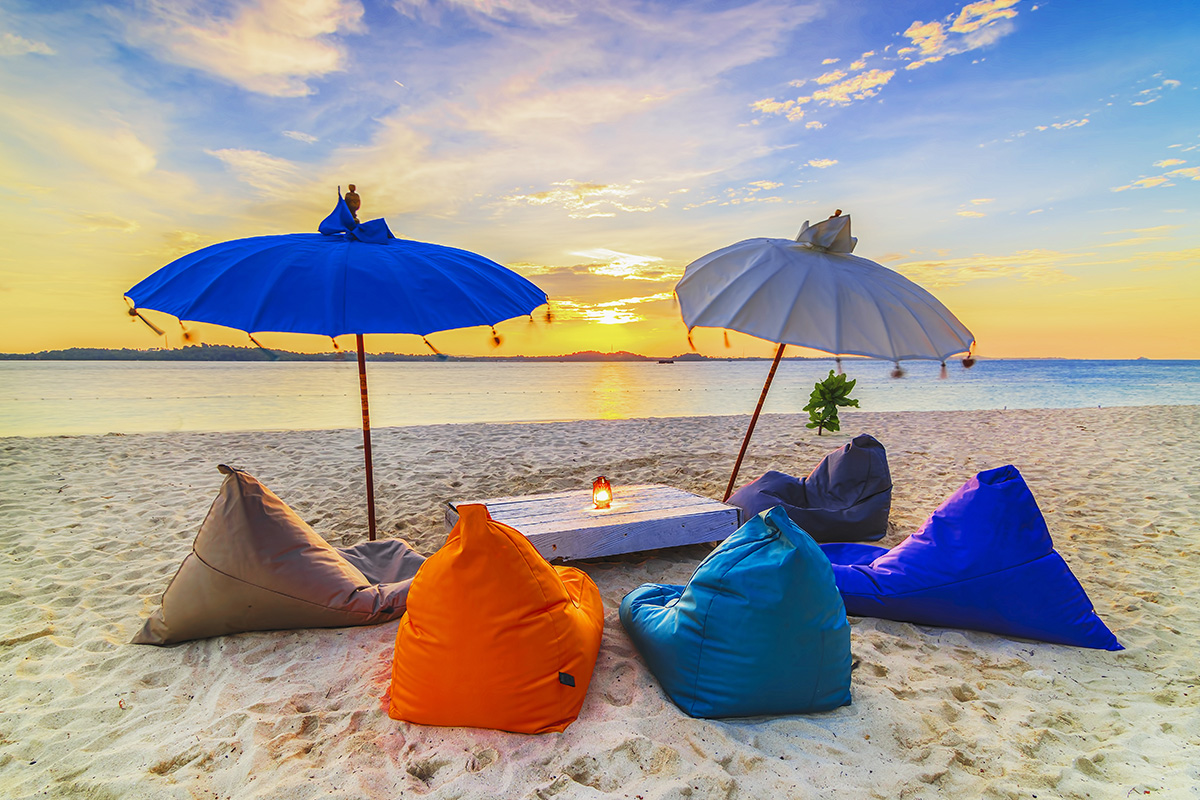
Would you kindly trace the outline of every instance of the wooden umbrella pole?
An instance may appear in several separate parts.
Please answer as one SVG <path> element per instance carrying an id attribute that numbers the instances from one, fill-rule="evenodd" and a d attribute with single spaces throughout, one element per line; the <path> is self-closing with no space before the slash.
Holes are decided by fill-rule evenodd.
<path id="1" fill-rule="evenodd" d="M 760 414 L 771 384 L 784 352 L 786 344 L 780 343 L 760 396 L 758 403 L 751 419 L 726 490 L 722 502 L 727 501 L 732 494 L 735 482 L 752 434 Z"/>
<path id="2" fill-rule="evenodd" d="M 364 338 L 363 334 L 356 334 L 358 368 L 359 374 L 364 454 L 366 473 L 366 483 L 368 510 L 369 532 L 369 540 L 373 542 L 376 538 L 376 526 L 370 425 L 366 371 Z"/>

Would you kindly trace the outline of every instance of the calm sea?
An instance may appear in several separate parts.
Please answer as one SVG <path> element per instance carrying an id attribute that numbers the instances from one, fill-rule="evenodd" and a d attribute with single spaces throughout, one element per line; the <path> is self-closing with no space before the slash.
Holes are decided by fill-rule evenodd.
<path id="1" fill-rule="evenodd" d="M 356 428 L 361 425 L 356 364 L 349 360 L 329 363 L 0 362 L 0 435 L 30 436 L 178 431 L 287 430 Z M 755 408 L 770 362 L 713 361 L 698 363 L 501 363 L 448 361 L 433 363 L 368 363 L 372 427 L 471 422 L 504 422 L 747 414 Z M 940 380 L 936 363 L 906 363 L 906 377 L 890 379 L 890 363 L 846 362 L 848 376 L 858 380 L 854 393 L 865 411 L 946 410 L 1200 404 L 1200 361 L 982 360 L 970 371 L 953 362 L 947 380 Z M 834 365 L 829 360 L 782 362 L 763 411 L 767 413 L 801 412 L 815 381 L 823 378 Z"/>

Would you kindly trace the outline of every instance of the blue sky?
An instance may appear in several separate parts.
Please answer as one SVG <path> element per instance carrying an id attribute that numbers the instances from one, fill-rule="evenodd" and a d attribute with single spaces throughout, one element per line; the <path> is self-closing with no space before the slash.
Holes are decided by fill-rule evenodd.
<path id="1" fill-rule="evenodd" d="M 7 253 L 0 254 L 0 351 L 27 351 L 77 345 L 149 347 L 161 343 L 123 315 L 122 292 L 172 258 L 209 243 L 242 236 L 314 230 L 343 185 L 357 183 L 366 217 L 385 216 L 396 234 L 476 250 L 527 275 L 550 293 L 559 321 L 550 327 L 515 326 L 500 353 L 616 348 L 666 355 L 688 347 L 670 291 L 689 261 L 734 241 L 759 236 L 793 237 L 802 223 L 842 209 L 851 215 L 859 255 L 879 261 L 928 287 L 974 331 L 983 356 L 1200 357 L 1200 207 L 1200 10 L 1194 2 L 784 2 L 656 3 L 519 0 L 269 0 L 220 2 L 0 2 L 0 164 Z M 491 352 L 479 331 L 441 337 L 448 352 Z M 695 342 L 704 353 L 722 354 L 720 333 L 700 333 Z M 245 336 L 212 328 L 202 338 L 244 344 Z M 422 344 L 397 338 L 372 348 L 420 351 Z M 771 350 L 739 339 L 738 352 Z"/>

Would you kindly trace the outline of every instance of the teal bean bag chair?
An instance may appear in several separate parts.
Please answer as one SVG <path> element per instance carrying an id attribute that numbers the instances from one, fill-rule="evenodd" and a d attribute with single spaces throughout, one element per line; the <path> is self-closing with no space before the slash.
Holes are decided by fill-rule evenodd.
<path id="1" fill-rule="evenodd" d="M 707 718 L 808 713 L 830 710 L 850 703 L 850 630 L 829 562 L 812 538 L 790 519 L 783 508 L 776 507 L 751 518 L 698 565 L 687 586 L 645 584 L 624 597 L 619 619 L 670 699 L 690 716 Z"/>

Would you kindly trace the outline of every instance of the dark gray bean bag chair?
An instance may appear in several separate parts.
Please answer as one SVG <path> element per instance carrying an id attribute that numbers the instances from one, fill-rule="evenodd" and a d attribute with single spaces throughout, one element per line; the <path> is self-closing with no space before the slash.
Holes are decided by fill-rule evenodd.
<path id="1" fill-rule="evenodd" d="M 892 485 L 884 447 L 871 435 L 861 434 L 841 448 L 825 456 L 807 478 L 798 479 L 777 471 L 771 471 L 735 492 L 727 502 L 742 509 L 742 520 L 747 519 L 775 506 L 783 506 L 790 518 L 818 542 L 875 541 L 885 536 L 891 503 Z"/>
<path id="2" fill-rule="evenodd" d="M 348 548 L 333 548 L 270 490 L 245 472 L 220 465 L 226 477 L 189 553 L 163 595 L 162 603 L 131 642 L 160 645 L 248 631 L 368 625 L 397 619 L 405 613 L 409 586 L 425 558 L 398 539 L 364 542 Z"/>

